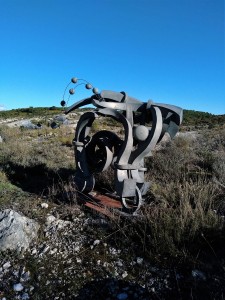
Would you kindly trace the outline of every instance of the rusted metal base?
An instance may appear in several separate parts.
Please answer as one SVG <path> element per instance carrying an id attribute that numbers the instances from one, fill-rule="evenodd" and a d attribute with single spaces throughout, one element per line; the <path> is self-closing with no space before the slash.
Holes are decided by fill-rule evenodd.
<path id="1" fill-rule="evenodd" d="M 132 212 L 127 211 L 126 208 L 124 208 L 120 199 L 112 194 L 106 195 L 95 192 L 94 193 L 86 194 L 81 194 L 79 197 L 80 202 L 86 206 L 87 207 L 95 211 L 103 214 L 109 217 L 112 217 L 116 215 L 133 216 Z"/>
<path id="2" fill-rule="evenodd" d="M 96 193 L 92 193 L 92 194 L 85 195 L 83 194 L 79 196 L 80 201 L 87 207 L 93 210 L 103 214 L 110 217 L 115 214 L 115 212 L 122 210 L 122 206 L 121 202 L 116 199 L 110 197 L 105 195 Z"/>

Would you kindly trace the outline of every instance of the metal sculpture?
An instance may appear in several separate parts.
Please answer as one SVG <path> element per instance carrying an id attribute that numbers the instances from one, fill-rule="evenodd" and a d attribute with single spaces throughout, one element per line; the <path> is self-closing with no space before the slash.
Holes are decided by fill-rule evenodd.
<path id="1" fill-rule="evenodd" d="M 79 120 L 76 129 L 74 141 L 76 166 L 75 181 L 78 190 L 88 194 L 93 190 L 95 183 L 94 174 L 105 170 L 111 166 L 114 170 L 115 195 L 121 200 L 124 212 L 134 213 L 141 207 L 144 197 L 149 189 L 150 183 L 145 181 L 144 176 L 146 169 L 144 165 L 144 158 L 151 155 L 156 145 L 163 137 L 167 131 L 172 139 L 176 134 L 182 121 L 183 111 L 180 107 L 158 103 L 154 103 L 153 101 L 143 102 L 129 96 L 124 92 L 116 92 L 104 90 L 101 93 L 88 82 L 82 79 L 72 78 L 70 84 L 77 84 L 75 87 L 69 90 L 70 95 L 74 95 L 76 86 L 84 84 L 87 89 L 92 89 L 93 95 L 74 104 L 65 110 L 65 115 L 80 107 L 91 104 L 96 108 L 93 111 L 84 113 Z M 122 124 L 124 131 L 123 139 L 113 132 L 102 130 L 90 136 L 92 124 L 99 116 L 105 116 L 110 117 Z M 68 85 L 65 91 L 61 105 L 65 107 L 66 103 L 64 98 Z"/>

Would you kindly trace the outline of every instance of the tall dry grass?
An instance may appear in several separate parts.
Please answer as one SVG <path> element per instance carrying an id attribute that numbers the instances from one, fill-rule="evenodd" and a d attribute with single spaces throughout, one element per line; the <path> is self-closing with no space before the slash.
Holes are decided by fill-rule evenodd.
<path id="1" fill-rule="evenodd" d="M 199 253 L 214 252 L 220 251 L 219 245 L 225 241 L 224 234 L 225 192 L 224 186 L 217 182 L 224 182 L 225 167 L 224 162 L 225 157 L 224 140 L 221 136 L 223 132 L 215 137 L 215 133 L 208 132 L 196 139 L 187 139 L 178 137 L 173 141 L 168 142 L 147 161 L 148 169 L 147 176 L 151 183 L 150 189 L 146 199 L 146 204 L 142 207 L 139 218 L 130 218 L 125 220 L 119 218 L 116 223 L 113 219 L 114 224 L 122 234 L 115 236 L 119 244 L 119 239 L 127 240 L 127 245 L 132 248 L 141 255 L 156 257 L 160 260 L 162 256 L 168 258 L 168 260 L 183 262 L 188 259 L 195 259 Z M 206 142 L 207 147 L 204 146 Z"/>

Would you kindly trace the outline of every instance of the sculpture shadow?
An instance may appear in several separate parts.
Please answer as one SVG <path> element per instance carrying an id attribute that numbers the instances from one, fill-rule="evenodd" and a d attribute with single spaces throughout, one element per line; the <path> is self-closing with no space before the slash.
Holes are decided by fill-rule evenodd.
<path id="1" fill-rule="evenodd" d="M 58 182 L 64 180 L 68 180 L 75 171 L 71 169 L 61 168 L 56 171 L 49 170 L 44 164 L 41 164 L 33 166 L 26 166 L 26 167 L 13 164 L 8 164 L 6 172 L 9 180 L 15 185 L 22 189 L 23 191 L 40 195 L 45 195 L 48 191 L 49 187 Z"/>

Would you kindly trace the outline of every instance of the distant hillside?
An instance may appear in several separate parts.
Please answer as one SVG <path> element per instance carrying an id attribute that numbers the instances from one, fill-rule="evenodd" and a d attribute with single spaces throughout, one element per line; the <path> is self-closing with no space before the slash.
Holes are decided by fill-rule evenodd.
<path id="1" fill-rule="evenodd" d="M 0 111 L 0 118 L 4 119 L 13 118 L 31 118 L 36 117 L 51 116 L 65 112 L 64 111 L 64 109 L 65 108 L 52 106 L 53 107 L 37 107 L 21 108 L 4 111 Z M 80 111 L 84 111 L 89 109 L 88 108 L 81 108 Z"/>
<path id="2" fill-rule="evenodd" d="M 205 126 L 207 125 L 208 127 L 223 126 L 225 123 L 225 114 L 221 115 L 216 115 L 205 112 L 201 112 L 192 110 L 184 110 L 184 113 L 183 126 Z"/>
<path id="3" fill-rule="evenodd" d="M 184 115 L 183 126 L 194 126 L 194 127 L 198 126 L 203 127 L 201 126 L 213 127 L 220 125 L 218 126 L 223 126 L 225 123 L 225 114 L 221 115 L 214 115 L 210 113 L 191 110 L 184 110 Z M 56 114 L 63 113 L 64 109 L 60 107 L 57 107 L 53 106 L 51 107 L 34 107 L 15 109 L 10 110 L 6 111 L 0 111 L 0 118 L 6 119 L 9 118 L 29 118 L 41 116 L 51 116 Z M 81 111 L 89 109 L 87 108 L 82 108 L 84 109 L 80 109 Z"/>
<path id="4" fill-rule="evenodd" d="M 0 118 L 5 118 L 3 119 L 12 118 L 29 118 L 48 115 L 53 115 L 61 113 L 63 110 L 63 108 L 53 106 L 51 107 L 37 107 L 21 108 L 4 111 L 0 111 Z"/>

